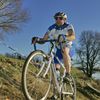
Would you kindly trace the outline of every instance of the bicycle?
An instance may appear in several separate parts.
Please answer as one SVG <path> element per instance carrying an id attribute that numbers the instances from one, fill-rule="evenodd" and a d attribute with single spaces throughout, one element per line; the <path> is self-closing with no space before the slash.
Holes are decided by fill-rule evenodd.
<path id="1" fill-rule="evenodd" d="M 72 74 L 70 77 L 70 81 L 68 82 L 64 82 L 65 68 L 63 64 L 55 54 L 54 50 L 55 48 L 55 42 L 57 42 L 57 40 L 45 40 L 41 42 L 50 42 L 51 46 L 50 52 L 47 54 L 45 53 L 41 50 L 36 50 L 36 44 L 34 44 L 35 51 L 31 52 L 27 58 L 24 64 L 22 72 L 22 89 L 24 94 L 26 98 L 26 99 L 31 100 L 50 100 L 50 97 L 54 94 L 58 95 L 57 96 L 56 100 L 76 100 L 76 86 L 73 76 L 72 78 Z M 61 66 L 62 66 L 60 72 L 61 70 L 60 81 L 57 79 L 56 68 L 55 69 L 53 58 L 55 57 L 57 59 Z M 36 41 L 39 42 L 41 41 Z M 53 98 L 52 100 L 54 100 Z"/>

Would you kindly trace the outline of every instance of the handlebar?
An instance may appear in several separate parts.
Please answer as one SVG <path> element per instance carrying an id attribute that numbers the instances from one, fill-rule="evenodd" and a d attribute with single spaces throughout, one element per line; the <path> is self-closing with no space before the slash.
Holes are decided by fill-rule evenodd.
<path id="1" fill-rule="evenodd" d="M 50 42 L 52 45 L 53 48 L 54 46 L 53 42 L 58 42 L 61 36 L 62 36 L 64 40 L 66 36 L 67 35 L 60 34 L 58 37 L 58 39 L 54 39 L 46 40 L 40 40 L 42 39 L 37 40 L 35 44 L 34 45 L 34 50 L 36 50 L 36 43 L 41 44 L 45 44 L 43 43 Z M 60 44 L 64 42 L 59 42 Z"/>
<path id="2" fill-rule="evenodd" d="M 49 40 L 37 40 L 35 44 L 34 45 L 34 50 L 36 50 L 36 43 L 40 44 L 44 43 L 43 44 L 47 42 L 49 42 L 53 45 L 54 45 L 53 42 L 57 42 L 57 39 L 51 39 Z"/>
<path id="3" fill-rule="evenodd" d="M 42 43 L 51 42 L 56 42 L 58 40 L 56 39 L 52 39 L 48 40 L 40 40 L 36 42 L 39 43 L 44 42 Z"/>

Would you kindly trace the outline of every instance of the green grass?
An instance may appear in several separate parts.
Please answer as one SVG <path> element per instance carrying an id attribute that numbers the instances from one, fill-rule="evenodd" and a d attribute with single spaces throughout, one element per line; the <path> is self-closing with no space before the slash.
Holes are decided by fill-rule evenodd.
<path id="1" fill-rule="evenodd" d="M 6 57 L 2 55 L 0 55 L 0 100 L 5 100 L 7 97 L 11 99 L 12 100 L 25 100 L 24 96 L 23 95 L 21 88 L 21 79 L 22 69 L 24 62 L 24 60 L 20 60 Z M 77 87 L 77 100 L 100 100 L 100 96 L 93 92 L 94 91 L 89 90 L 86 83 L 89 83 L 99 90 L 100 90 L 100 81 L 98 81 L 98 82 L 94 80 L 89 78 L 85 75 L 79 70 L 78 69 L 73 67 L 71 72 L 72 74 L 75 79 Z"/>

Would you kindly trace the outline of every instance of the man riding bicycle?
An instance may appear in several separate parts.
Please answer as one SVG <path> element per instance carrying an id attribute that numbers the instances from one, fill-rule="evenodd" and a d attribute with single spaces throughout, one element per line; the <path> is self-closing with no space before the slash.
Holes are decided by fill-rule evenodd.
<path id="1" fill-rule="evenodd" d="M 62 45 L 61 47 L 59 44 L 60 43 L 55 44 L 57 49 L 56 52 L 56 56 L 61 60 L 63 60 L 66 71 L 66 75 L 64 76 L 68 77 L 70 75 L 71 69 L 71 58 L 69 54 L 71 46 L 72 46 L 72 41 L 75 40 L 75 34 L 74 29 L 72 25 L 67 23 L 66 20 L 67 22 L 67 15 L 65 13 L 61 12 L 57 12 L 54 16 L 55 22 L 54 24 L 50 26 L 42 39 L 43 40 L 54 39 L 58 39 L 58 36 L 61 35 L 59 34 L 64 35 L 63 40 L 65 41 Z M 60 69 L 60 65 L 58 61 L 57 62 L 56 58 L 54 58 L 54 62 L 55 64 L 56 70 L 59 70 Z M 32 39 L 32 43 L 34 44 L 38 38 L 37 37 L 33 37 Z M 62 50 L 61 48 L 62 46 Z"/>

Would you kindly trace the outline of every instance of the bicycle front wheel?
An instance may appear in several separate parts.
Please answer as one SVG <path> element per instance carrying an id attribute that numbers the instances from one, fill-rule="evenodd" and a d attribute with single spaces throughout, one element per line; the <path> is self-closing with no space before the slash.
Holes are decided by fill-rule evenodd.
<path id="1" fill-rule="evenodd" d="M 40 50 L 36 51 L 35 51 L 30 54 L 26 60 L 24 66 L 23 65 L 22 78 L 22 86 L 23 92 L 26 98 L 26 99 L 31 100 L 44 100 L 46 99 L 50 89 L 51 77 L 51 71 L 49 68 L 47 72 L 48 60 L 49 62 L 49 60 L 46 54 L 42 51 L 38 51 Z M 45 73 L 48 72 L 47 74 Z"/>

